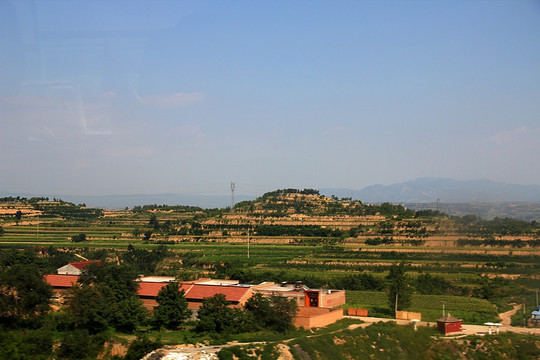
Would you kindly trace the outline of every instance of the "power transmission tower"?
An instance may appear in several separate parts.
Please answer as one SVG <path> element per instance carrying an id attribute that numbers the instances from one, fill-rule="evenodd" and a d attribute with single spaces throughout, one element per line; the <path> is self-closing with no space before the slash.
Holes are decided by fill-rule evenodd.
<path id="1" fill-rule="evenodd" d="M 234 212 L 235 199 L 234 195 L 235 187 L 235 183 L 233 182 L 230 183 L 231 191 L 231 212 Z"/>

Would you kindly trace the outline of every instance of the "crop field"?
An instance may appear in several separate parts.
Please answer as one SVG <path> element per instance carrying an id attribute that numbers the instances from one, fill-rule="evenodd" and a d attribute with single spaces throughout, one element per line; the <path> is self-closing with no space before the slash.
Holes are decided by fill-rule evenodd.
<path id="1" fill-rule="evenodd" d="M 413 294 L 411 307 L 407 310 L 414 312 L 421 312 L 423 321 L 433 322 L 442 316 L 442 304 L 445 303 L 445 311 L 464 320 L 465 323 L 477 324 L 481 324 L 487 321 L 496 321 L 497 317 L 497 308 L 487 300 L 469 297 L 445 295 L 427 295 Z M 351 307 L 368 309 L 370 316 L 383 316 L 388 315 L 387 302 L 387 294 L 383 292 L 365 291 L 347 291 L 347 305 Z"/>
<path id="2" fill-rule="evenodd" d="M 133 249 L 151 252 L 166 248 L 166 256 L 152 269 L 156 275 L 173 275 L 183 279 L 205 276 L 237 279 L 244 282 L 276 281 L 301 282 L 311 287 L 347 289 L 348 306 L 369 308 L 370 313 L 389 316 L 385 290 L 386 277 L 390 268 L 402 262 L 415 291 L 409 311 L 422 311 L 424 319 L 431 321 L 441 315 L 441 301 L 446 301 L 447 309 L 453 314 L 471 322 L 496 320 L 496 304 L 502 308 L 511 302 L 519 302 L 540 286 L 540 226 L 534 222 L 496 219 L 488 222 L 475 217 L 451 218 L 433 211 L 415 212 L 390 204 L 377 206 L 331 199 L 314 194 L 267 194 L 259 200 L 237 204 L 233 213 L 228 209 L 203 209 L 181 206 L 142 206 L 130 210 L 114 211 L 97 210 L 62 202 L 12 203 L 0 205 L 1 249 L 39 249 L 56 248 L 71 256 L 97 257 L 117 260 Z M 415 281 L 425 274 L 447 281 L 428 296 Z"/>

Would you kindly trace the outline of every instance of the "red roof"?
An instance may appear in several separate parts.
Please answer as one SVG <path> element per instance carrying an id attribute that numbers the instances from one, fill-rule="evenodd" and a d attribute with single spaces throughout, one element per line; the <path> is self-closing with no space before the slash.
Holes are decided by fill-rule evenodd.
<path id="1" fill-rule="evenodd" d="M 62 287 L 67 288 L 71 287 L 76 283 L 79 278 L 79 276 L 75 275 L 66 275 L 48 274 L 50 275 L 45 275 L 44 278 L 47 283 L 53 287 Z"/>
<path id="2" fill-rule="evenodd" d="M 221 294 L 225 295 L 226 299 L 231 302 L 240 302 L 247 293 L 251 291 L 249 287 L 230 286 L 208 285 L 201 285 L 195 284 L 187 291 L 186 296 L 187 300 L 201 300 L 205 298 L 211 297 L 217 294 Z"/>
<path id="3" fill-rule="evenodd" d="M 76 268 L 80 270 L 82 270 L 86 267 L 93 263 L 97 263 L 98 264 L 102 261 L 98 260 L 90 260 L 90 261 L 72 262 L 69 263 L 69 265 L 71 265 Z"/>
<path id="4" fill-rule="evenodd" d="M 156 297 L 161 289 L 169 283 L 165 282 L 139 282 L 139 286 L 137 292 L 138 296 Z M 180 290 L 188 291 L 191 285 L 185 284 L 181 284 L 179 287 Z"/>

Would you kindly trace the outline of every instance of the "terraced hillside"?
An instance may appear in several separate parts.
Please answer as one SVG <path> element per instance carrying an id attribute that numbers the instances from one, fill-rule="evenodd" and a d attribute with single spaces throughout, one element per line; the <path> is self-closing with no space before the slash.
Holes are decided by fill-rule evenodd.
<path id="1" fill-rule="evenodd" d="M 490 301 L 505 310 L 510 302 L 521 302 L 532 295 L 532 290 L 540 287 L 540 227 L 539 223 L 505 219 L 483 220 L 473 215 L 452 218 L 434 210 L 413 211 L 397 204 L 365 204 L 361 202 L 322 196 L 315 190 L 286 189 L 268 193 L 255 200 L 238 203 L 233 209 L 203 209 L 189 206 L 145 205 L 121 211 L 107 211 L 48 199 L 4 201 L 0 205 L 0 223 L 3 233 L 0 237 L 0 248 L 35 249 L 45 256 L 44 248 L 50 247 L 89 258 L 106 258 L 122 261 L 132 250 L 151 252 L 165 245 L 168 253 L 155 267 L 156 273 L 188 278 L 203 276 L 234 278 L 244 282 L 273 281 L 303 282 L 311 287 L 331 287 L 359 291 L 385 291 L 388 269 L 398 263 L 403 263 L 410 279 L 410 285 L 419 297 L 424 294 L 473 297 Z M 426 273 L 432 277 L 429 284 L 425 281 Z M 78 241 L 80 234 L 85 234 L 84 241 Z"/>

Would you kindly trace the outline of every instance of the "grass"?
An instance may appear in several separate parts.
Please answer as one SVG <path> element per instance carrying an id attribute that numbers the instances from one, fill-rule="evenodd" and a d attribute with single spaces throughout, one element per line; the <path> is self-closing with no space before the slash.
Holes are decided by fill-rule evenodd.
<path id="1" fill-rule="evenodd" d="M 442 316 L 442 301 L 446 301 L 445 308 L 446 312 L 464 320 L 465 323 L 478 324 L 482 324 L 488 321 L 497 321 L 497 310 L 495 306 L 486 300 L 468 297 L 444 295 L 423 295 L 413 294 L 412 303 L 408 310 L 414 312 L 421 312 L 423 321 L 435 321 Z M 385 292 L 362 291 L 347 291 L 347 307 L 363 308 L 368 309 L 369 316 L 382 317 L 391 317 L 391 311 L 387 301 L 387 296 Z"/>

